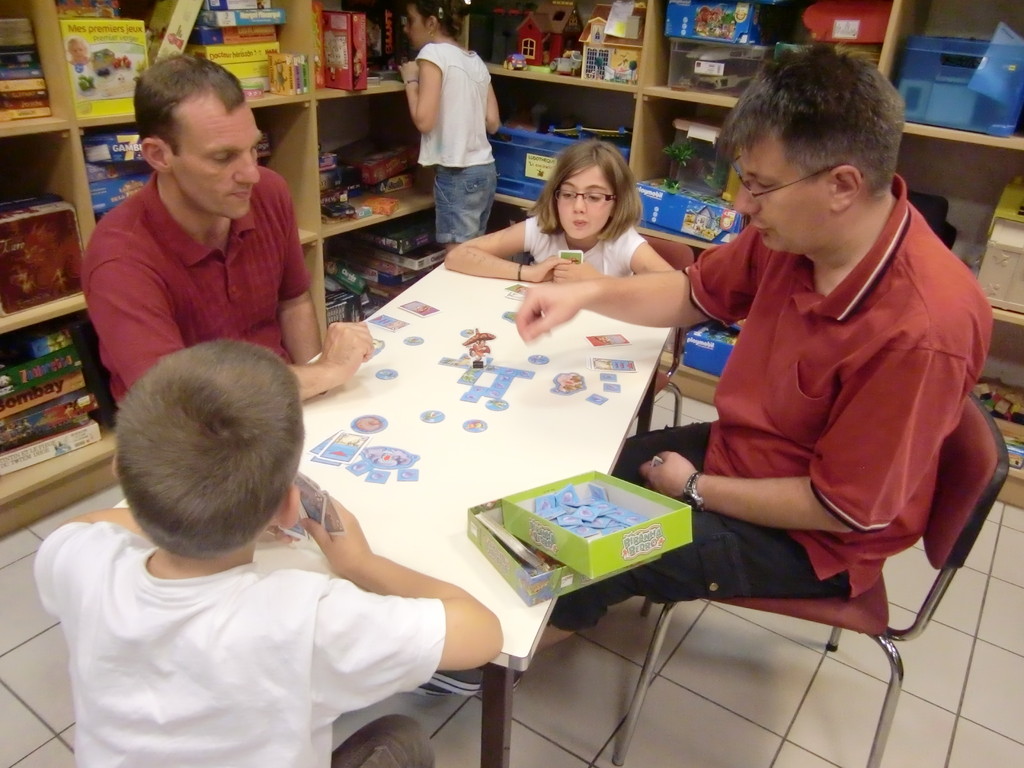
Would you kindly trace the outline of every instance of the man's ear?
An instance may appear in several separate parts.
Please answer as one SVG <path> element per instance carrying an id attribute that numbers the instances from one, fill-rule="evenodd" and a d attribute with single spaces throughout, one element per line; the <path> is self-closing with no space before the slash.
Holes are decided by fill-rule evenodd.
<path id="1" fill-rule="evenodd" d="M 831 206 L 835 212 L 846 211 L 864 190 L 865 182 L 863 175 L 859 169 L 852 165 L 845 164 L 839 166 L 831 171 L 829 181 L 831 197 Z"/>
<path id="2" fill-rule="evenodd" d="M 169 144 L 159 137 L 147 137 L 141 141 L 141 152 L 143 157 L 152 168 L 158 172 L 165 171 L 170 167 L 170 163 L 174 153 Z"/>
<path id="3" fill-rule="evenodd" d="M 288 489 L 270 524 L 277 525 L 283 529 L 291 528 L 299 520 L 300 514 L 299 510 L 301 504 L 298 486 L 291 484 Z"/>

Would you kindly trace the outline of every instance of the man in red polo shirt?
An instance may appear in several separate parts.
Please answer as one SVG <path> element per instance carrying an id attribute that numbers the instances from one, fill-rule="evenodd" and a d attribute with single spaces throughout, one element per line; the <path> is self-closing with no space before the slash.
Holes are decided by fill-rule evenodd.
<path id="1" fill-rule="evenodd" d="M 664 554 L 659 560 L 558 599 L 547 642 L 595 624 L 610 605 L 637 594 L 660 601 L 739 596 L 805 597 L 860 594 L 877 581 L 885 559 L 911 546 L 922 535 L 934 491 L 939 447 L 958 423 L 964 402 L 983 366 L 990 341 L 992 312 L 973 275 L 939 240 L 907 199 L 906 184 L 895 172 L 903 122 L 903 103 L 892 85 L 870 64 L 820 46 L 768 64 L 731 112 L 721 138 L 743 183 L 735 204 L 750 222 L 733 242 L 707 251 L 688 271 L 531 288 L 516 319 L 523 339 L 535 339 L 585 308 L 637 324 L 685 327 L 712 318 L 728 323 L 746 321 L 715 393 L 718 421 L 649 433 L 628 440 L 613 474 L 688 501 L 694 509 L 694 543 Z"/>
<path id="2" fill-rule="evenodd" d="M 90 239 L 83 263 L 83 283 L 90 316 L 99 336 L 101 359 L 111 375 L 111 392 L 118 400 L 160 356 L 204 341 L 225 338 L 248 341 L 267 347 L 291 364 L 304 399 L 345 383 L 372 354 L 372 337 L 364 324 L 331 324 L 322 344 L 290 195 L 284 178 L 256 163 L 256 147 L 260 134 L 237 79 L 217 64 L 189 56 L 175 56 L 156 63 L 143 74 L 135 91 L 135 111 L 143 156 L 155 171 L 146 186 L 103 218 Z"/>

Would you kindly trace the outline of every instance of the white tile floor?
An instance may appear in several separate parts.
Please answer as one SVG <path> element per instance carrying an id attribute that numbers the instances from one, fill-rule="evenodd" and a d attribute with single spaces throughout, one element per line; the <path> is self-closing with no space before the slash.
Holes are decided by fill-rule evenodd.
<path id="1" fill-rule="evenodd" d="M 626 765 L 635 767 L 686 766 L 690 768 L 858 768 L 865 763 L 888 669 L 882 654 L 869 639 L 847 634 L 835 655 L 822 653 L 828 629 L 803 622 L 696 602 L 678 609 L 665 646 L 666 663 L 651 689 Z M 1024 765 L 1024 510 L 997 505 L 966 567 L 957 577 L 932 627 L 921 637 L 902 646 L 907 678 L 884 762 L 887 767 L 1009 768 Z M 648 640 L 652 619 L 640 620 L 636 601 L 619 606 L 597 629 L 538 656 L 515 694 L 511 763 L 516 768 L 610 766 L 611 739 L 621 721 Z M 74 717 L 65 671 L 66 653 L 60 629 L 40 608 L 30 572 L 40 540 L 66 517 L 117 502 L 121 492 L 116 487 L 0 541 L 0 768 L 63 768 L 73 766 Z M 404 694 L 342 720 L 339 736 L 384 711 L 402 711 L 417 716 L 433 734 L 438 767 L 467 768 L 479 765 L 479 699 L 430 699 Z M 907 616 L 931 574 L 921 550 L 915 548 L 891 560 L 886 571 L 895 619 Z M 711 407 L 687 400 L 683 413 L 697 421 L 715 417 Z M 659 403 L 655 418 L 667 422 L 671 412 Z"/>

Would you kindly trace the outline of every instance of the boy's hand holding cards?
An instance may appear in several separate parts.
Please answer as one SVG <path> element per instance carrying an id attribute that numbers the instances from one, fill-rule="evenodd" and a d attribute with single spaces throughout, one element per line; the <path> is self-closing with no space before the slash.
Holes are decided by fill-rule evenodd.
<path id="1" fill-rule="evenodd" d="M 300 518 L 308 517 L 324 527 L 331 536 L 345 533 L 340 517 L 334 507 L 328 494 L 324 491 L 313 481 L 302 473 L 298 473 L 295 482 L 300 494 Z M 308 535 L 300 523 L 296 522 L 291 528 L 281 530 L 288 535 L 297 539 L 304 539 Z"/>

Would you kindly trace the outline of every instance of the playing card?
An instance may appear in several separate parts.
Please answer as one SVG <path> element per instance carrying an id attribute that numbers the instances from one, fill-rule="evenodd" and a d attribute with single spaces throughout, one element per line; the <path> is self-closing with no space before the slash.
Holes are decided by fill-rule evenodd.
<path id="1" fill-rule="evenodd" d="M 521 300 L 524 298 L 528 288 L 524 285 L 518 283 L 507 287 L 506 292 L 506 297 L 515 300 Z"/>
<path id="2" fill-rule="evenodd" d="M 426 317 L 440 311 L 436 308 L 419 301 L 412 301 L 405 304 L 400 305 L 400 308 L 407 311 L 422 317 Z"/>
<path id="3" fill-rule="evenodd" d="M 330 535 L 338 535 L 344 533 L 344 529 L 341 519 L 328 494 L 324 491 L 313 481 L 302 473 L 298 473 L 296 479 L 296 485 L 299 489 L 302 511 L 306 516 L 322 525 Z"/>
<path id="4" fill-rule="evenodd" d="M 630 343 L 626 337 L 620 334 L 603 335 L 587 336 L 587 340 L 594 346 L 626 345 Z"/>
<path id="5" fill-rule="evenodd" d="M 635 362 L 631 360 L 615 359 L 593 357 L 588 359 L 588 365 L 591 369 L 601 371 L 630 372 L 636 372 L 636 367 Z"/>
<path id="6" fill-rule="evenodd" d="M 344 431 L 340 431 L 334 435 L 327 441 L 316 446 L 313 450 L 315 456 L 328 462 L 339 463 L 347 463 L 355 457 L 359 450 L 368 440 L 367 436 Z"/>
<path id="7" fill-rule="evenodd" d="M 559 258 L 567 260 L 577 264 L 581 264 L 584 257 L 584 252 L 581 250 L 559 250 Z"/>
<path id="8" fill-rule="evenodd" d="M 409 325 L 407 322 L 385 315 L 379 315 L 367 321 L 369 323 L 390 332 L 394 332 Z"/>

